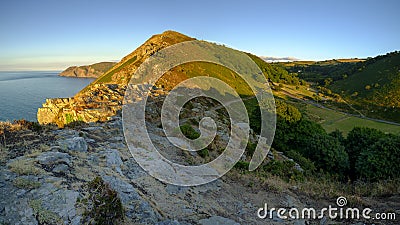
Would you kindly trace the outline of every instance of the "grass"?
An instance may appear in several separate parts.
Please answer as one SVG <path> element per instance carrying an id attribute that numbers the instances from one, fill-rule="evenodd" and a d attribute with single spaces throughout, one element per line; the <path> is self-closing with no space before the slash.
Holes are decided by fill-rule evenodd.
<path id="1" fill-rule="evenodd" d="M 91 65 L 92 68 L 103 73 L 107 72 L 107 71 L 113 67 L 116 63 L 112 62 L 99 62 L 101 63 L 96 63 Z"/>
<path id="2" fill-rule="evenodd" d="M 44 208 L 43 209 L 42 202 L 40 199 L 35 199 L 37 200 L 33 200 L 29 201 L 29 206 L 33 209 L 35 216 L 40 224 L 63 224 L 63 222 L 59 216 L 55 213 Z"/>
<path id="3" fill-rule="evenodd" d="M 36 175 L 45 173 L 46 172 L 42 169 L 35 166 L 35 162 L 34 159 L 30 158 L 18 158 L 20 159 L 16 159 L 9 163 L 8 166 L 11 171 L 16 173 L 20 175 Z"/>
<path id="4" fill-rule="evenodd" d="M 19 188 L 26 189 L 35 189 L 40 187 L 42 183 L 28 179 L 22 177 L 18 177 L 13 181 L 13 185 Z"/>
<path id="5" fill-rule="evenodd" d="M 124 219 L 124 209 L 120 198 L 119 197 L 118 192 L 112 189 L 110 185 L 104 181 L 101 177 L 95 177 L 92 181 L 88 183 L 87 188 L 88 196 L 82 199 L 77 200 L 78 204 L 84 207 L 85 211 L 84 213 L 84 217 L 85 224 L 94 224 L 109 225 L 120 224 Z"/>
<path id="6" fill-rule="evenodd" d="M 95 84 L 100 83 L 107 83 L 112 81 L 112 76 L 120 71 L 126 66 L 134 62 L 137 58 L 135 55 L 134 57 L 128 60 L 119 66 L 115 68 L 110 70 L 93 83 Z"/>
<path id="7" fill-rule="evenodd" d="M 328 133 L 333 131 L 337 129 L 343 132 L 344 136 L 355 127 L 364 127 L 373 128 L 389 133 L 400 135 L 400 126 L 393 125 L 361 118 L 356 117 L 347 115 L 333 110 L 324 109 L 308 104 L 305 108 L 307 115 L 311 118 L 317 119 L 322 126 Z"/>

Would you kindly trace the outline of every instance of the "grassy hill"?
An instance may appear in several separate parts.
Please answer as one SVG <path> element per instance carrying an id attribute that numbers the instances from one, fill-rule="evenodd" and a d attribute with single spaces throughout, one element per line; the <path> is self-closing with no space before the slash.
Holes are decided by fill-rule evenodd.
<path id="1" fill-rule="evenodd" d="M 383 56 L 368 60 L 353 74 L 347 78 L 336 82 L 331 85 L 331 88 L 339 92 L 344 92 L 348 95 L 352 95 L 356 92 L 355 96 L 364 98 L 369 97 L 382 97 L 381 101 L 385 99 L 390 99 L 400 92 L 400 86 L 398 82 L 400 79 L 400 52 L 394 52 Z M 398 107 L 400 106 L 400 101 L 391 101 L 391 103 L 386 101 L 376 103 L 383 105 L 392 105 Z"/>
<path id="2" fill-rule="evenodd" d="M 339 80 L 328 86 L 334 91 L 338 93 L 348 102 L 368 116 L 400 122 L 400 52 L 393 52 L 385 55 L 369 59 L 362 64 L 355 73 L 350 75 L 345 79 Z"/>
<path id="3" fill-rule="evenodd" d="M 364 116 L 393 121 L 400 123 L 400 52 L 396 51 L 388 54 L 366 59 L 338 59 L 316 62 L 310 62 L 306 61 L 278 63 L 292 73 L 298 73 L 298 77 L 314 84 L 315 88 L 322 93 L 327 93 L 335 98 L 337 102 L 331 102 L 335 108 L 352 113 L 356 113 Z M 350 105 L 351 110 L 348 110 Z"/>
<path id="4" fill-rule="evenodd" d="M 139 66 L 150 56 L 161 49 L 172 45 L 178 43 L 186 41 L 195 40 L 195 39 L 174 31 L 166 31 L 161 34 L 154 35 L 130 54 L 126 56 L 119 62 L 105 73 L 80 92 L 82 95 L 85 91 L 90 90 L 90 86 L 97 84 L 111 83 L 114 84 L 121 84 L 126 85 L 130 81 L 131 77 Z"/>
<path id="5" fill-rule="evenodd" d="M 300 61 L 288 62 L 276 63 L 286 68 L 290 72 L 294 73 L 298 73 L 300 79 L 304 79 L 308 81 L 320 84 L 324 84 L 326 79 L 332 79 L 332 81 L 340 80 L 347 76 L 356 72 L 358 68 L 362 66 L 362 65 L 365 60 L 361 59 L 331 59 L 333 60 L 317 61 Z"/>

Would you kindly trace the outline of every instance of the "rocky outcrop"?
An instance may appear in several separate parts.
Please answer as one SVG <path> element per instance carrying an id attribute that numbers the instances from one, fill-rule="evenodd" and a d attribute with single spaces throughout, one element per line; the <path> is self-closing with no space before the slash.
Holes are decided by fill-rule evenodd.
<path id="1" fill-rule="evenodd" d="M 91 86 L 90 90 L 84 94 L 78 95 L 72 98 L 65 98 L 47 99 L 45 103 L 38 110 L 37 117 L 39 124 L 56 124 L 60 127 L 75 121 L 90 122 L 105 121 L 120 112 L 124 95 L 125 87 L 115 84 L 98 84 Z"/>
<path id="2" fill-rule="evenodd" d="M 117 63 L 111 62 L 100 62 L 102 63 L 91 64 L 93 65 L 77 66 L 72 66 L 63 71 L 58 75 L 60 76 L 68 77 L 87 78 L 98 78 L 115 65 Z"/>

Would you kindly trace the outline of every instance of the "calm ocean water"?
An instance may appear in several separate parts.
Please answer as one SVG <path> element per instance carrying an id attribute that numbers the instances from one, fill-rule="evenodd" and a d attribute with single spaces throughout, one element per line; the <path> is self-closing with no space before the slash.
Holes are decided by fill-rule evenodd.
<path id="1" fill-rule="evenodd" d="M 15 119 L 24 119 L 32 121 L 37 121 L 36 117 L 37 109 L 44 103 L 46 98 L 71 97 L 87 85 L 93 81 L 93 79 L 79 78 L 73 78 L 59 77 L 57 72 L 35 71 L 23 72 L 17 71 L 19 72 L 0 72 L 0 121 L 12 121 Z"/>

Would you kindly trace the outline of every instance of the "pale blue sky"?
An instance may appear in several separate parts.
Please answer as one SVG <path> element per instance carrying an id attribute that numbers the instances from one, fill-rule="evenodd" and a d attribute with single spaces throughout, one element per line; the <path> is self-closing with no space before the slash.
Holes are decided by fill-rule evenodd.
<path id="1" fill-rule="evenodd" d="M 199 39 L 214 41 L 262 56 L 270 56 L 283 57 L 288 56 L 304 59 L 318 60 L 336 58 L 363 57 L 373 56 L 400 49 L 400 1 L 394 0 L 363 0 L 353 1 L 349 0 L 325 1 L 320 0 L 250 1 L 151 1 L 91 1 L 85 0 L 77 1 L 3 0 L 0 4 L 0 70 L 46 70 L 63 69 L 70 65 L 76 64 L 80 65 L 102 61 L 118 60 L 132 51 L 152 35 L 167 30 L 175 30 Z"/>

